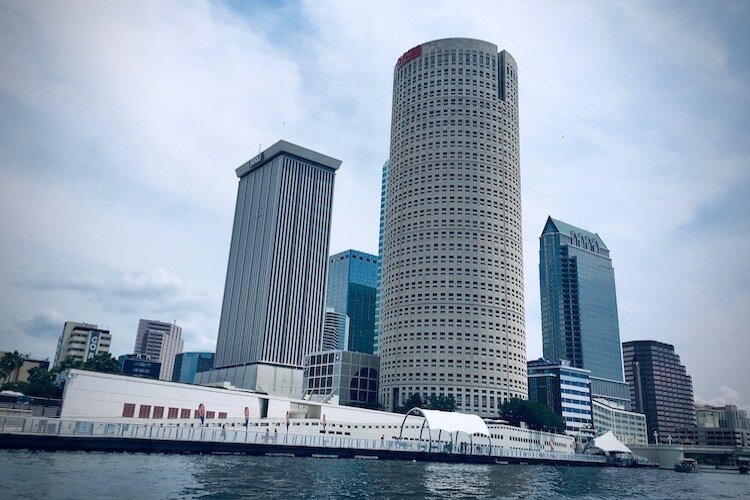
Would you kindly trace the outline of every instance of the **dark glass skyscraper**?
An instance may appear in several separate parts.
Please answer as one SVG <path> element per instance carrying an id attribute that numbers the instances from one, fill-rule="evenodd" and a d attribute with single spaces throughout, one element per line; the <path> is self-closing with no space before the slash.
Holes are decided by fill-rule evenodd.
<path id="1" fill-rule="evenodd" d="M 347 345 L 341 347 L 345 350 L 372 354 L 374 349 L 375 317 L 375 309 L 377 285 L 377 272 L 379 257 L 354 250 L 348 250 L 329 257 L 328 281 L 326 299 L 326 307 L 333 308 L 336 313 L 346 315 L 349 319 L 349 332 Z"/>
<path id="2" fill-rule="evenodd" d="M 540 238 L 540 273 L 543 351 L 545 359 L 566 359 L 573 366 L 591 371 L 593 395 L 602 396 L 624 403 L 629 403 L 627 387 L 624 383 L 622 355 L 620 342 L 614 273 L 608 249 L 599 235 L 549 217 Z"/>
<path id="3" fill-rule="evenodd" d="M 657 432 L 658 442 L 668 442 L 670 436 L 677 439 L 678 431 L 694 426 L 696 422 L 696 416 L 691 378 L 682 364 L 672 345 L 655 341 L 646 340 L 626 342 L 622 344 L 625 364 L 625 377 L 630 387 L 630 393 L 634 409 L 646 415 L 649 442 L 654 443 L 657 438 L 653 432 Z"/>

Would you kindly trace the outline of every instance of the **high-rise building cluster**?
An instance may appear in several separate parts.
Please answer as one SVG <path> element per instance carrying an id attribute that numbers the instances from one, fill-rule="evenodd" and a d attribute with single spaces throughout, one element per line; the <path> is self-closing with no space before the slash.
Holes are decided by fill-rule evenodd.
<path id="1" fill-rule="evenodd" d="M 451 401 L 456 410 L 493 418 L 511 398 L 532 399 L 562 416 L 569 433 L 584 438 L 610 430 L 628 444 L 667 439 L 697 440 L 696 422 L 691 379 L 671 345 L 649 340 L 621 343 L 614 272 L 610 250 L 598 234 L 548 216 L 540 237 L 539 264 L 543 358 L 527 362 L 524 299 L 519 137 L 518 68 L 513 56 L 489 42 L 455 37 L 419 44 L 398 57 L 393 72 L 390 154 L 382 166 L 378 256 L 352 249 L 329 255 L 334 179 L 342 161 L 282 140 L 237 168 L 238 190 L 215 353 L 183 353 L 182 331 L 175 323 L 140 319 L 133 354 L 121 357 L 122 369 L 130 374 L 189 383 L 220 384 L 273 393 L 393 410 L 401 408 L 415 396 Z M 60 338 L 54 364 L 69 358 L 84 361 L 109 349 L 111 333 L 91 324 L 67 322 Z M 737 426 L 717 425 L 705 427 L 732 430 Z M 715 417 L 725 425 L 729 418 Z"/>

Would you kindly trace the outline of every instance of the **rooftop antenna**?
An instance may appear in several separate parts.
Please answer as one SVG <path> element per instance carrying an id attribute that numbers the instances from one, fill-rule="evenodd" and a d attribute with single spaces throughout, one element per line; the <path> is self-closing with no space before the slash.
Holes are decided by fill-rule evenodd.
<path id="1" fill-rule="evenodd" d="M 259 143 L 258 152 L 258 154 L 260 154 L 262 150 L 262 143 Z"/>

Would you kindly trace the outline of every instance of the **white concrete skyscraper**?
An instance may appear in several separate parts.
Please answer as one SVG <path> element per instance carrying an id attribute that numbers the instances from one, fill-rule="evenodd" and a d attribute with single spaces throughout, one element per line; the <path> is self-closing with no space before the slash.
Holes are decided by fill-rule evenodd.
<path id="1" fill-rule="evenodd" d="M 380 399 L 387 409 L 399 406 L 412 394 L 454 396 L 459 410 L 487 416 L 496 415 L 498 406 L 511 397 L 527 398 L 522 256 L 517 67 L 511 55 L 488 42 L 461 38 L 432 41 L 412 48 L 400 57 L 394 69 L 391 138 L 383 260 L 379 351 L 381 358 Z"/>
<path id="2" fill-rule="evenodd" d="M 326 277 L 335 171 L 340 167 L 341 161 L 284 141 L 280 141 L 237 169 L 236 174 L 240 178 L 214 366 L 214 370 L 197 374 L 196 383 L 230 381 L 234 386 L 297 396 L 302 395 L 302 369 L 304 355 L 320 349 L 323 331 Z"/>

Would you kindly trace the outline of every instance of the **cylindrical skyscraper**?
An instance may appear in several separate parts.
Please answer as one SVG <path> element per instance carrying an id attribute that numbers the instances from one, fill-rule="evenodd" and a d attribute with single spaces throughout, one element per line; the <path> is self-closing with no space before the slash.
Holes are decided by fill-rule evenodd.
<path id="1" fill-rule="evenodd" d="M 381 403 L 391 410 L 403 404 L 413 394 L 455 397 L 457 410 L 496 416 L 498 406 L 511 397 L 527 398 L 522 253 L 517 81 L 516 64 L 511 55 L 484 41 L 458 38 L 433 41 L 413 48 L 400 57 L 394 69 L 390 159 L 383 259 L 380 340 L 381 371 L 380 388 Z"/>

